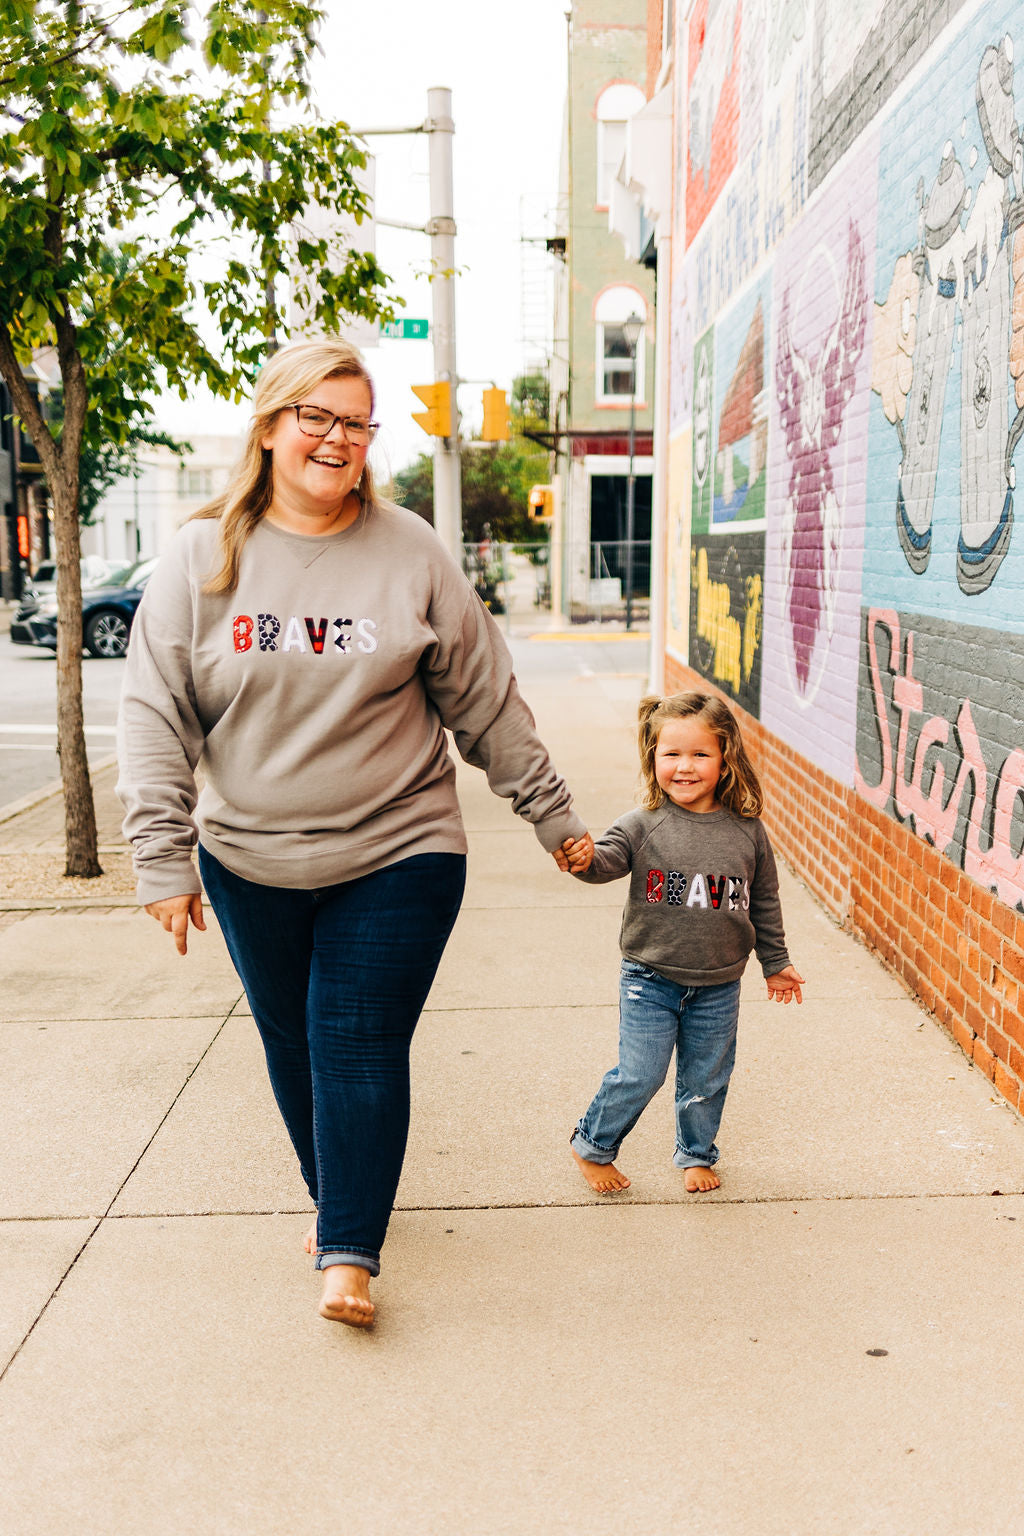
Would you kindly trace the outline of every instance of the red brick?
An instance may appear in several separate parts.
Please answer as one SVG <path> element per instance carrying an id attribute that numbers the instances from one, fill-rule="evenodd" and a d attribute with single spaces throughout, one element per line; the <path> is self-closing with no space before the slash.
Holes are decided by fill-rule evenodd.
<path id="1" fill-rule="evenodd" d="M 996 1058 L 980 1038 L 974 1040 L 973 1053 L 973 1060 L 986 1077 L 993 1081 L 995 1072 Z"/>
<path id="2" fill-rule="evenodd" d="M 1006 940 L 1002 947 L 1002 965 L 1005 972 L 1017 982 L 1024 982 L 1024 953 Z"/>
<path id="3" fill-rule="evenodd" d="M 1015 1110 L 1019 1106 L 1021 1086 L 1017 1079 L 998 1061 L 995 1066 L 994 1077 L 994 1084 L 997 1090 L 1011 1105 Z"/>
<path id="4" fill-rule="evenodd" d="M 971 906 L 985 922 L 991 922 L 995 899 L 993 893 L 975 882 L 972 888 L 970 902 Z"/>
<path id="5" fill-rule="evenodd" d="M 985 1038 L 988 1046 L 994 1056 L 1004 1063 L 1008 1063 L 1009 1057 L 1009 1043 L 1004 1034 L 994 1024 L 990 1024 L 987 1029 Z"/>
<path id="6" fill-rule="evenodd" d="M 1003 939 L 989 922 L 983 922 L 980 934 L 980 945 L 983 954 L 993 961 L 1000 962 L 1002 957 Z"/>
<path id="7" fill-rule="evenodd" d="M 972 1057 L 975 1037 L 973 1031 L 959 1020 L 954 1020 L 951 1031 L 954 1039 L 968 1057 Z"/>

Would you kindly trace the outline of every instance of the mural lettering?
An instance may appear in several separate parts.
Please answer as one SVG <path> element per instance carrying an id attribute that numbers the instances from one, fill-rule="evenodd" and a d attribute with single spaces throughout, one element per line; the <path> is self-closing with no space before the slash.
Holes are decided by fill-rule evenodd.
<path id="1" fill-rule="evenodd" d="M 881 776 L 877 784 L 867 784 L 857 763 L 856 791 L 880 809 L 887 810 L 892 800 L 897 815 L 943 854 L 954 854 L 967 875 L 994 891 L 1007 905 L 1024 905 L 1024 850 L 1014 825 L 1024 801 L 1024 748 L 1010 750 L 995 775 L 988 770 L 968 697 L 961 701 L 954 720 L 936 714 L 925 719 L 922 683 L 914 675 L 914 632 L 908 631 L 901 646 L 901 621 L 895 610 L 871 609 L 867 616 L 866 643 L 873 702 L 873 714 L 881 751 Z M 958 758 L 958 769 L 947 793 L 947 773 L 937 753 L 952 743 Z M 883 667 L 879 657 L 878 630 L 888 635 L 888 655 Z M 967 821 L 962 846 L 955 847 L 956 826 L 966 811 Z M 890 706 L 899 718 L 894 749 L 890 722 Z M 913 747 L 911 741 L 914 718 L 920 718 Z"/>

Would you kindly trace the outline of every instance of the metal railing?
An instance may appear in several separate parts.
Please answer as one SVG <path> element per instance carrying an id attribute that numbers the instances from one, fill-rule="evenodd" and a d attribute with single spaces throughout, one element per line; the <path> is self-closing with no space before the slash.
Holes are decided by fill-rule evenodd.
<path id="1" fill-rule="evenodd" d="M 651 553 L 649 541 L 604 541 L 556 546 L 545 543 L 514 544 L 488 540 L 463 546 L 463 568 L 489 610 L 510 629 L 514 623 L 560 620 L 567 625 L 596 624 L 644 629 L 648 625 Z M 558 614 L 551 607 L 560 590 L 561 598 Z M 552 557 L 560 562 L 560 571 L 552 572 Z"/>

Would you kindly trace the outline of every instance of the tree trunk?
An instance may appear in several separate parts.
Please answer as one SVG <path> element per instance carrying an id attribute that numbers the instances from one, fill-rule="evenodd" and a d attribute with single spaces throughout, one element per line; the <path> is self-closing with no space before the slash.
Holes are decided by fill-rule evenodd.
<path id="1" fill-rule="evenodd" d="M 65 875 L 91 878 L 101 875 L 94 801 L 86 754 L 82 692 L 82 649 L 80 539 L 77 496 L 62 475 L 53 477 L 49 487 L 53 501 L 57 570 L 57 733 L 65 809 L 66 859 Z"/>

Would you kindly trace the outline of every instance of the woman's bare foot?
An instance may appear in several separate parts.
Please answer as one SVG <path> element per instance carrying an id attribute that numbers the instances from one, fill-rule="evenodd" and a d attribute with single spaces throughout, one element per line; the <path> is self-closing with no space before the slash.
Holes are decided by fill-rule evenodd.
<path id="1" fill-rule="evenodd" d="M 600 1164 L 582 1159 L 577 1153 L 574 1147 L 570 1147 L 572 1156 L 590 1187 L 598 1193 L 609 1193 L 623 1190 L 629 1187 L 631 1181 L 612 1164 Z"/>
<path id="2" fill-rule="evenodd" d="M 687 1192 L 693 1193 L 710 1191 L 720 1186 L 720 1180 L 712 1168 L 700 1166 L 692 1166 L 685 1169 L 685 1188 Z"/>
<path id="3" fill-rule="evenodd" d="M 304 1239 L 304 1250 L 307 1254 L 311 1255 L 315 1253 L 317 1244 L 317 1221 L 315 1218 L 312 1224 Z"/>
<path id="4" fill-rule="evenodd" d="M 369 1271 L 359 1266 L 333 1265 L 323 1270 L 324 1288 L 319 1307 L 320 1315 L 330 1320 L 344 1323 L 350 1326 L 366 1328 L 373 1326 L 375 1318 L 375 1309 L 369 1295 Z"/>

